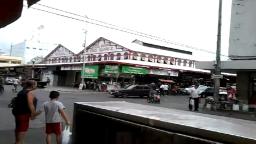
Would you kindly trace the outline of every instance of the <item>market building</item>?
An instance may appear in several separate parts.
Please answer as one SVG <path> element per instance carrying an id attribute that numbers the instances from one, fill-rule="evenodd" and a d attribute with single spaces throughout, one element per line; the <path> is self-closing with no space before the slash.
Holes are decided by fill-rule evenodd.
<path id="1" fill-rule="evenodd" d="M 195 80 L 201 78 L 210 80 L 210 71 L 195 68 L 195 60 L 193 57 L 192 52 L 184 50 L 168 47 L 164 45 L 158 45 L 136 39 L 132 41 L 128 42 L 117 40 L 112 41 L 102 37 L 100 37 L 80 52 L 76 54 L 63 46 L 59 45 L 45 57 L 43 63 L 36 66 L 48 67 L 41 70 L 41 76 L 43 80 L 50 78 L 52 85 L 78 86 L 81 81 L 81 73 L 86 82 L 104 82 L 111 85 L 114 83 L 125 84 L 130 83 L 147 84 L 152 82 L 156 82 L 160 79 L 165 80 L 172 80 L 190 84 Z M 84 62 L 85 67 L 81 68 Z"/>

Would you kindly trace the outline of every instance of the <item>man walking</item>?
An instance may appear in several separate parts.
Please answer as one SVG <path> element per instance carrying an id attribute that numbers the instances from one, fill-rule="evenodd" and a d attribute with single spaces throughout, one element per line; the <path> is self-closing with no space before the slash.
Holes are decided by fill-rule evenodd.
<path id="1" fill-rule="evenodd" d="M 192 86 L 189 91 L 190 92 L 189 105 L 189 110 L 192 110 L 193 108 L 194 105 L 194 111 L 198 111 L 199 105 L 199 97 L 198 93 L 196 89 L 197 89 L 198 85 L 192 85 Z"/>

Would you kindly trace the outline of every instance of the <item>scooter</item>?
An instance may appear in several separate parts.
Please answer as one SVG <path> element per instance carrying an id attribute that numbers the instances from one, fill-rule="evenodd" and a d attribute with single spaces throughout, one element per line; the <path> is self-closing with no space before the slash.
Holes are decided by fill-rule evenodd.
<path id="1" fill-rule="evenodd" d="M 157 88 L 155 91 L 154 89 L 152 93 L 151 91 L 148 97 L 147 100 L 148 103 L 160 103 L 160 92 Z"/>

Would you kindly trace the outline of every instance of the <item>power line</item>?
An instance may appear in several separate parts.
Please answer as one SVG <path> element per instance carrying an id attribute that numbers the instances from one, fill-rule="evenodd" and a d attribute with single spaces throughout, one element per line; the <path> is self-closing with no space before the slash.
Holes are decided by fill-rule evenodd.
<path id="1" fill-rule="evenodd" d="M 36 5 L 39 5 L 44 7 L 62 12 L 76 16 L 81 17 L 84 19 L 75 18 L 71 16 L 66 16 L 68 15 L 61 14 L 54 12 L 52 12 L 48 10 L 44 10 L 39 8 L 31 7 L 29 8 L 33 9 L 60 16 L 71 19 L 79 21 L 84 22 L 95 25 L 103 27 L 114 30 L 120 31 L 125 33 L 129 33 L 130 34 L 139 36 L 163 42 L 175 45 L 180 46 L 191 49 L 199 51 L 208 52 L 206 53 L 216 54 L 215 52 L 199 48 L 184 44 L 176 42 L 173 42 L 163 38 L 156 36 L 140 32 L 126 28 L 111 24 L 109 24 L 109 23 L 94 19 L 71 12 L 70 12 L 56 8 L 49 6 L 37 3 Z M 95 21 L 100 23 L 97 23 L 89 21 L 88 20 L 90 20 Z M 227 57 L 229 56 L 225 55 L 221 54 L 221 56 Z M 85 17 L 87 20 L 84 20 Z M 103 24 L 98 24 L 101 23 Z M 107 25 L 109 26 L 106 26 Z"/>

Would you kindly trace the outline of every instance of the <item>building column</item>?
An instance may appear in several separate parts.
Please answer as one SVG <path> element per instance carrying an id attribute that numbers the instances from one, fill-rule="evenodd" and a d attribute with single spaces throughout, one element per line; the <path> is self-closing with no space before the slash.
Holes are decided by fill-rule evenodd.
<path id="1" fill-rule="evenodd" d="M 243 103 L 248 104 L 248 101 L 250 94 L 251 89 L 250 86 L 251 88 L 250 83 L 250 73 L 248 72 L 238 72 L 237 75 L 237 83 L 236 87 L 237 89 L 237 93 L 238 97 L 237 98 Z"/>

